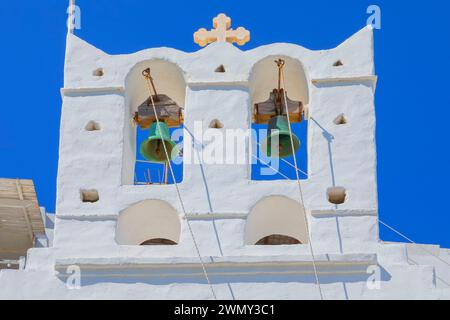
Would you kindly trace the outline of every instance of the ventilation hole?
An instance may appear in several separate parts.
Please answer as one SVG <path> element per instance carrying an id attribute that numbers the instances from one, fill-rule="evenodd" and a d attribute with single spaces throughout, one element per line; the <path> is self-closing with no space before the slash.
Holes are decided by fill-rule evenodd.
<path id="1" fill-rule="evenodd" d="M 344 65 L 342 61 L 340 60 L 336 61 L 333 65 L 335 67 L 339 67 Z"/>
<path id="2" fill-rule="evenodd" d="M 213 119 L 215 120 L 212 120 L 209 126 L 209 128 L 220 129 L 224 127 L 222 123 L 217 119 Z"/>
<path id="3" fill-rule="evenodd" d="M 147 240 L 140 244 L 142 246 L 159 245 L 177 245 L 177 243 L 171 240 L 167 239 L 160 238 L 157 238 L 153 239 Z"/>
<path id="4" fill-rule="evenodd" d="M 88 131 L 97 131 L 101 129 L 99 124 L 98 123 L 94 121 L 91 121 L 86 125 L 85 130 Z"/>
<path id="5" fill-rule="evenodd" d="M 347 196 L 346 191 L 346 189 L 342 187 L 332 187 L 334 188 L 329 188 L 327 192 L 328 200 L 330 203 L 338 205 L 339 204 L 343 204 L 346 200 Z"/>
<path id="6" fill-rule="evenodd" d="M 301 244 L 301 242 L 294 238 L 287 236 L 275 234 L 273 235 L 267 236 L 259 240 L 255 245 L 290 245 Z"/>
<path id="7" fill-rule="evenodd" d="M 94 69 L 93 75 L 97 77 L 102 77 L 104 75 L 104 71 L 103 68 L 99 68 L 95 70 Z"/>
<path id="8" fill-rule="evenodd" d="M 345 116 L 343 115 L 345 114 L 340 114 L 334 121 L 335 124 L 338 125 L 342 125 L 347 124 L 347 120 Z"/>
<path id="9" fill-rule="evenodd" d="M 225 73 L 226 71 L 223 65 L 221 65 L 215 69 L 215 72 L 218 73 Z"/>
<path id="10" fill-rule="evenodd" d="M 98 201 L 99 201 L 99 195 L 97 190 L 81 190 L 81 196 L 82 202 L 87 203 L 94 203 Z"/>

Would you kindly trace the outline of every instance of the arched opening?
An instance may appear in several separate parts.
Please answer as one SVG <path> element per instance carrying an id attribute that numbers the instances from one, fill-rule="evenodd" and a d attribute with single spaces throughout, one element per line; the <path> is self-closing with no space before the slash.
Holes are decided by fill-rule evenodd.
<path id="1" fill-rule="evenodd" d="M 274 61 L 280 58 L 285 61 L 284 71 L 285 89 L 289 98 L 296 101 L 302 101 L 306 107 L 309 103 L 309 92 L 307 76 L 303 66 L 299 60 L 285 56 L 279 55 L 266 57 L 259 61 L 254 65 L 250 74 L 249 83 L 253 104 L 258 102 L 267 100 L 271 91 L 278 86 L 278 70 Z"/>
<path id="2" fill-rule="evenodd" d="M 283 196 L 270 196 L 258 202 L 252 209 L 247 218 L 245 234 L 245 245 L 281 245 L 304 244 L 308 243 L 308 236 L 306 222 L 306 215 L 302 207 L 298 202 Z"/>
<path id="3" fill-rule="evenodd" d="M 165 143 L 166 147 L 170 146 L 169 155 L 172 159 L 171 164 L 174 171 L 176 182 L 181 182 L 183 174 L 182 153 L 183 126 L 186 84 L 183 72 L 176 64 L 165 60 L 157 59 L 138 63 L 128 74 L 125 81 L 125 99 L 127 107 L 127 120 L 125 124 L 124 164 L 122 178 L 124 184 L 153 185 L 170 183 L 174 182 L 166 165 L 161 161 L 157 162 L 141 154 L 141 144 L 156 132 L 152 129 L 152 124 L 157 124 L 150 98 L 151 94 L 157 107 L 158 118 L 163 126 L 167 126 L 167 134 L 162 135 L 175 143 Z M 149 70 L 154 85 L 152 87 L 143 75 L 144 70 Z M 166 159 L 165 150 L 161 147 L 162 158 Z"/>
<path id="4" fill-rule="evenodd" d="M 267 236 L 259 240 L 255 245 L 288 245 L 301 244 L 300 241 L 292 237 L 281 235 L 275 234 L 273 235 Z"/>
<path id="5" fill-rule="evenodd" d="M 117 221 L 116 234 L 116 240 L 118 244 L 123 245 L 173 245 L 178 243 L 180 238 L 181 226 L 180 219 L 175 209 L 166 202 L 159 200 L 145 200 L 129 207 L 121 212 Z"/>
<path id="6" fill-rule="evenodd" d="M 141 246 L 156 245 L 176 245 L 177 243 L 171 240 L 159 238 L 155 238 L 157 239 L 153 239 L 147 240 L 140 244 Z"/>
<path id="7" fill-rule="evenodd" d="M 309 98 L 308 76 L 301 62 L 296 59 L 285 56 L 269 56 L 259 61 L 253 66 L 249 79 L 249 83 L 251 98 L 253 139 L 252 144 L 252 180 L 265 180 L 296 179 L 295 167 L 293 165 L 293 154 L 296 154 L 300 179 L 306 179 L 308 170 L 307 151 L 307 138 Z M 288 128 L 288 123 L 286 117 L 283 125 L 286 130 L 280 130 L 278 151 L 279 157 L 273 155 L 267 151 L 272 137 L 268 131 L 269 128 L 280 127 L 274 120 L 277 115 L 287 115 L 289 111 L 292 132 L 298 140 L 294 139 L 294 153 L 292 149 Z M 277 63 L 279 59 L 284 62 L 283 71 L 283 77 L 284 81 L 280 82 L 279 69 Z M 285 106 L 284 93 L 287 97 L 287 106 Z"/>

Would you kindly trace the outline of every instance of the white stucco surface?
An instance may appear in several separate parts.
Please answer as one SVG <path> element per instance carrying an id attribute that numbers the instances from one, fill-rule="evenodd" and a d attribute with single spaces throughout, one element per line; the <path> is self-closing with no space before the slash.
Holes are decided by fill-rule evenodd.
<path id="1" fill-rule="evenodd" d="M 25 270 L 0 272 L 0 299 L 211 299 L 212 295 L 204 277 L 189 229 L 189 222 L 217 296 L 221 299 L 319 299 L 309 244 L 313 247 L 324 299 L 450 299 L 450 256 L 448 251 L 432 245 L 425 255 L 419 246 L 379 242 L 374 99 L 376 80 L 373 57 L 373 35 L 370 27 L 366 27 L 337 47 L 329 50 L 313 51 L 294 44 L 272 44 L 243 52 L 229 43 L 214 43 L 196 52 L 187 53 L 169 48 L 156 48 L 125 55 L 109 55 L 73 35 L 69 36 L 64 82 L 57 192 L 57 202 L 53 247 L 29 250 Z M 286 87 L 290 98 L 302 100 L 307 108 L 308 124 L 308 179 L 302 181 L 304 208 L 300 204 L 297 181 L 251 181 L 251 167 L 247 163 L 230 165 L 185 163 L 183 179 L 179 186 L 186 217 L 173 185 L 134 185 L 135 131 L 131 119 L 138 105 L 147 98 L 140 72 L 147 67 L 151 68 L 160 93 L 168 94 L 184 108 L 185 137 L 189 135 L 195 141 L 200 140 L 194 129 L 194 122 L 201 121 L 205 130 L 213 119 L 218 119 L 226 129 L 250 129 L 252 106 L 277 85 L 271 62 L 278 57 L 286 59 Z M 261 237 L 277 233 L 296 237 L 303 244 L 280 246 L 252 246 Z M 328 202 L 327 191 L 333 187 L 345 187 L 347 201 L 338 205 Z M 66 284 L 73 266 L 81 268 L 81 288 L 70 289 Z M 172 240 L 178 245 L 166 246 L 137 246 L 144 240 L 160 237 Z M 196 157 L 207 149 L 205 145 L 190 143 L 185 138 L 184 153 Z M 99 201 L 92 203 L 81 202 L 80 190 L 98 190 Z M 380 287 L 374 288 L 369 284 L 375 265 Z M 99 124 L 100 130 L 86 132 L 85 127 L 91 120 Z M 246 138 L 243 148 L 246 158 L 250 157 L 250 138 Z M 348 123 L 336 126 L 334 119 L 343 114 Z M 213 72 L 220 65 L 225 67 L 226 73 Z M 332 66 L 339 59 L 344 66 Z M 102 68 L 103 76 L 93 74 Z"/>

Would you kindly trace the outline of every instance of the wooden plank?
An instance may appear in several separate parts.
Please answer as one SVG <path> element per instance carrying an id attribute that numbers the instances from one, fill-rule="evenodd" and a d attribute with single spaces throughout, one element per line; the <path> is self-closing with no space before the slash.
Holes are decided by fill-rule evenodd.
<path id="1" fill-rule="evenodd" d="M 7 228 L 16 231 L 26 229 L 31 242 L 34 238 L 34 234 L 40 234 L 45 233 L 45 228 L 43 223 L 40 209 L 37 200 L 34 185 L 32 180 L 16 179 L 0 179 L 0 225 L 5 233 Z"/>
<path id="2" fill-rule="evenodd" d="M 0 179 L 0 198 L 14 199 L 18 199 L 31 200 L 37 202 L 37 197 L 34 185 L 32 180 L 16 179 Z M 17 185 L 21 186 L 19 191 Z"/>
<path id="3" fill-rule="evenodd" d="M 0 228 L 5 229 L 11 227 L 21 227 L 25 229 L 26 229 L 26 222 L 24 221 L 20 222 L 21 223 L 17 222 L 3 222 L 0 224 Z"/>
<path id="4" fill-rule="evenodd" d="M 9 221 L 16 221 L 16 220 L 21 218 L 20 215 L 21 212 L 19 212 L 15 210 L 14 212 L 0 212 L 0 221 L 4 221 L 2 220 Z"/>
<path id="5" fill-rule="evenodd" d="M 44 234 L 45 230 L 36 194 L 34 185 L 32 180 L 18 179 L 0 179 L 0 237 L 2 249 L 0 247 L 0 254 L 23 255 L 27 250 L 33 246 L 34 240 L 36 234 Z M 6 248 L 9 252 L 4 252 Z"/>
<path id="6" fill-rule="evenodd" d="M 10 199 L 0 199 L 0 207 L 20 208 L 25 206 L 37 206 L 36 202 L 28 200 Z"/>
<path id="7" fill-rule="evenodd" d="M 18 179 L 4 178 L 0 178 L 0 185 L 15 185 L 16 181 L 19 181 L 20 184 L 31 186 L 34 185 L 33 180 L 29 179 Z"/>
<path id="8" fill-rule="evenodd" d="M 24 248 L 16 249 L 12 249 L 0 248 L 0 253 L 11 253 L 9 254 L 13 253 L 12 254 L 20 252 L 22 252 Z"/>
<path id="9" fill-rule="evenodd" d="M 278 92 L 275 88 L 274 91 L 270 93 L 269 99 L 263 102 L 258 103 L 254 104 L 253 121 L 258 124 L 267 124 L 273 116 L 277 114 L 274 103 L 278 96 Z M 297 123 L 303 121 L 303 112 L 304 110 L 303 103 L 299 101 L 293 101 L 286 97 L 287 104 L 287 108 L 289 111 L 289 118 L 292 123 Z M 286 108 L 283 97 L 281 95 L 280 99 L 283 99 L 277 104 L 277 108 L 279 108 L 279 103 L 281 103 L 283 110 L 282 114 L 287 116 Z M 282 95 L 284 94 L 282 90 L 281 92 Z"/>
<path id="10" fill-rule="evenodd" d="M 16 187 L 19 195 L 19 199 L 22 200 L 24 200 L 22 189 L 22 187 L 19 181 L 20 180 L 16 180 Z"/>
<path id="11" fill-rule="evenodd" d="M 183 121 L 182 110 L 172 99 L 167 96 L 163 94 L 158 94 L 158 101 L 155 100 L 155 107 L 158 117 L 159 121 L 163 121 L 170 127 L 179 127 Z M 147 100 L 140 105 L 134 119 L 139 126 L 144 129 L 148 128 L 156 119 L 154 112 L 153 105 L 151 104 L 151 100 L 150 96 Z"/>
<path id="12" fill-rule="evenodd" d="M 19 199 L 19 195 L 16 193 L 11 192 L 7 191 L 0 191 L 0 198 L 11 199 Z M 37 202 L 36 197 L 31 193 L 23 193 L 24 200 L 30 200 L 36 202 Z"/>
<path id="13" fill-rule="evenodd" d="M 24 235 L 28 237 L 28 230 L 26 229 L 18 229 L 16 230 L 11 228 L 9 229 L 4 231 L 4 233 L 2 230 L 2 234 L 0 238 L 1 239 L 2 239 L 6 237 L 5 235 L 8 235 L 8 239 L 13 238 L 23 238 Z M 28 240 L 27 241 L 28 243 Z"/>
<path id="14" fill-rule="evenodd" d="M 11 233 L 14 234 L 14 232 L 23 231 L 27 231 L 28 233 L 28 230 L 24 224 L 20 225 L 14 225 L 8 224 L 10 225 L 5 225 L 0 227 L 0 230 L 2 230 L 2 236 L 7 233 Z"/>
<path id="15" fill-rule="evenodd" d="M 14 185 L 0 185 L 0 191 L 3 192 L 14 192 L 15 190 L 16 189 L 12 186 Z M 22 184 L 23 192 L 30 194 L 31 194 L 35 193 L 35 189 L 34 186 L 23 186 Z"/>

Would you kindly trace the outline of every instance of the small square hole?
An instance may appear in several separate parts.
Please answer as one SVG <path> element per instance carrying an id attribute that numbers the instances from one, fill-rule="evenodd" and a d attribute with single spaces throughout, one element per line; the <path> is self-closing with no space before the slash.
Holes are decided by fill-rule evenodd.
<path id="1" fill-rule="evenodd" d="M 217 73 L 225 73 L 226 71 L 224 66 L 223 65 L 221 65 L 219 66 L 215 69 L 216 74 Z"/>
<path id="2" fill-rule="evenodd" d="M 332 187 L 327 190 L 327 194 L 328 200 L 330 203 L 338 205 L 339 204 L 343 204 L 347 200 L 347 196 L 346 189 L 342 187 Z"/>
<path id="3" fill-rule="evenodd" d="M 92 189 L 90 190 L 81 190 L 81 198 L 82 202 L 87 203 L 94 203 L 98 201 L 99 201 L 99 195 L 97 190 Z"/>
<path id="4" fill-rule="evenodd" d="M 215 119 L 210 122 L 209 128 L 217 129 L 221 129 L 225 126 L 217 119 Z"/>
<path id="5" fill-rule="evenodd" d="M 97 77 L 102 77 L 104 75 L 104 71 L 103 68 L 99 68 L 93 71 L 93 75 Z"/>
<path id="6" fill-rule="evenodd" d="M 337 125 L 342 125 L 347 124 L 347 120 L 345 116 L 343 115 L 345 114 L 340 114 L 339 116 L 335 118 L 334 123 Z"/>
<path id="7" fill-rule="evenodd" d="M 100 126 L 100 124 L 94 121 L 90 121 L 85 127 L 85 130 L 88 131 L 97 131 L 101 129 Z"/>

